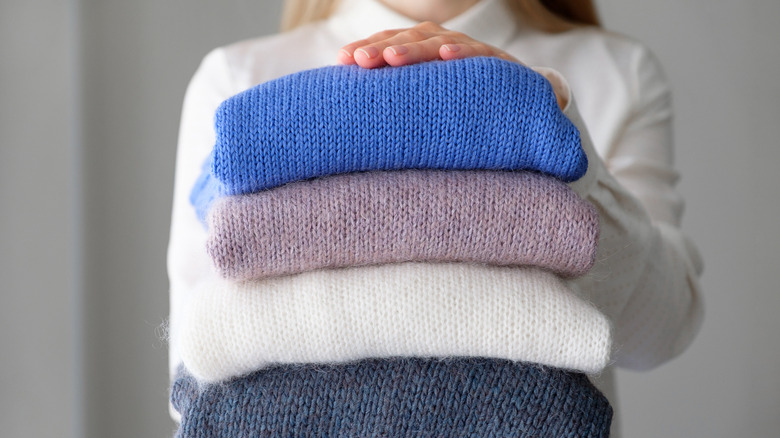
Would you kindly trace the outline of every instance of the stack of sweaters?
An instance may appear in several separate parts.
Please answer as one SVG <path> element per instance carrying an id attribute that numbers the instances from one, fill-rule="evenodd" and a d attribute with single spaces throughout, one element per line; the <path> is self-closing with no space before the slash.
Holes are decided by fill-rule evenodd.
<path id="1" fill-rule="evenodd" d="M 529 68 L 494 58 L 471 59 L 367 70 L 354 66 L 333 66 L 296 73 L 256 86 L 223 102 L 216 115 L 217 143 L 190 198 L 209 235 L 207 249 L 221 280 L 204 284 L 190 294 L 174 338 L 183 363 L 172 386 L 172 404 L 181 416 L 177 437 L 292 436 L 440 436 L 607 437 L 613 411 L 586 375 L 600 372 L 610 359 L 610 323 L 598 310 L 568 289 L 566 279 L 586 274 L 594 262 L 599 229 L 597 211 L 566 185 L 584 175 L 588 165 L 576 128 L 559 109 L 549 82 Z"/>

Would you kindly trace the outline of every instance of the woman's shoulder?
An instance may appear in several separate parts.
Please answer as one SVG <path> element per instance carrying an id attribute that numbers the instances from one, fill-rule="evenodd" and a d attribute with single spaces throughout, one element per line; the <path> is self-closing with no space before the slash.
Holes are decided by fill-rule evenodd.
<path id="1" fill-rule="evenodd" d="M 651 63 L 656 64 L 655 67 L 660 69 L 660 63 L 655 55 L 649 46 L 640 40 L 634 37 L 598 27 L 590 26 L 573 30 L 570 38 L 580 41 L 583 50 L 588 50 L 593 51 L 598 48 L 602 56 L 607 57 L 617 65 L 624 68 L 633 69 L 637 69 L 637 63 Z"/>
<path id="2" fill-rule="evenodd" d="M 510 45 L 515 49 L 527 52 L 534 62 L 538 61 L 548 64 L 564 63 L 571 62 L 581 66 L 587 63 L 592 65 L 597 64 L 602 68 L 613 68 L 619 71 L 627 71 L 637 59 L 649 57 L 656 59 L 647 45 L 635 38 L 595 26 L 578 26 L 567 31 L 555 33 L 547 33 L 539 31 L 533 31 L 521 32 Z"/>
<path id="3" fill-rule="evenodd" d="M 663 85 L 668 81 L 660 62 L 647 45 L 635 38 L 594 26 L 580 26 L 564 32 L 556 33 L 546 33 L 534 31 L 520 33 L 512 43 L 510 53 L 529 64 L 554 68 L 563 74 L 579 94 L 586 93 L 590 90 L 606 90 L 612 93 L 626 94 L 629 98 L 648 86 Z"/>
<path id="4" fill-rule="evenodd" d="M 572 46 L 572 50 L 579 52 L 579 56 L 584 59 L 590 59 L 590 63 L 596 68 L 620 77 L 625 83 L 636 100 L 642 100 L 652 95 L 667 93 L 669 88 L 668 78 L 661 61 L 647 44 L 633 37 L 596 27 L 584 27 L 571 31 L 570 35 L 564 36 Z"/>
<path id="5" fill-rule="evenodd" d="M 603 46 L 616 53 L 637 51 L 646 49 L 646 45 L 636 38 L 614 31 L 597 26 L 578 26 L 566 32 L 561 33 L 562 36 L 588 44 L 598 44 Z"/>
<path id="6" fill-rule="evenodd" d="M 204 58 L 200 68 L 211 70 L 230 77 L 238 89 L 244 89 L 263 82 L 298 71 L 335 63 L 336 53 L 341 43 L 324 22 L 314 22 L 290 31 L 237 41 L 211 50 Z"/>

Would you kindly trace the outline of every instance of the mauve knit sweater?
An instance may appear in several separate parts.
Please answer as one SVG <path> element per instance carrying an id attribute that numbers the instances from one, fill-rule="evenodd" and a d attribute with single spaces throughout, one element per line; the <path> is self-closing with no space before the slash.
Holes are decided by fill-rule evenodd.
<path id="1" fill-rule="evenodd" d="M 431 171 L 402 171 L 355 173 L 299 182 L 249 195 L 227 196 L 216 202 L 209 216 L 208 251 L 221 275 L 236 280 L 259 279 L 320 269 L 404 262 L 466 262 L 513 266 L 537 266 L 565 276 L 584 275 L 594 263 L 599 226 L 596 210 L 563 183 L 551 177 L 527 172 Z"/>

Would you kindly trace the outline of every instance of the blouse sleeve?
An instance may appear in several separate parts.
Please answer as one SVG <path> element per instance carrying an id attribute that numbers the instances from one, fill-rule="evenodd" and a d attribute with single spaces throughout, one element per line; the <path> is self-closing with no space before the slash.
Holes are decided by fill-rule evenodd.
<path id="1" fill-rule="evenodd" d="M 194 286 L 216 274 L 205 250 L 207 237 L 206 231 L 199 221 L 189 200 L 190 192 L 199 175 L 203 164 L 213 147 L 215 139 L 213 118 L 217 108 L 222 101 L 235 92 L 223 50 L 217 48 L 206 56 L 189 83 L 183 103 L 176 158 L 173 203 L 167 262 L 170 292 L 169 339 L 173 337 L 181 301 Z M 171 376 L 175 373 L 179 360 L 175 343 L 171 342 L 169 346 Z"/>
<path id="2" fill-rule="evenodd" d="M 583 146 L 589 159 L 589 169 L 583 178 L 571 184 L 572 188 L 596 207 L 600 215 L 600 235 L 596 263 L 587 276 L 571 280 L 572 288 L 602 310 L 613 323 L 614 365 L 634 369 L 650 369 L 680 354 L 692 341 L 701 323 L 702 311 L 698 279 L 703 267 L 696 246 L 681 232 L 682 199 L 675 187 L 678 176 L 673 166 L 670 89 L 655 58 L 645 48 L 636 52 L 630 66 L 632 110 L 621 133 L 610 147 L 609 156 L 604 160 L 597 154 L 566 81 L 555 70 L 539 69 L 557 87 L 570 96 L 564 112 L 580 130 Z"/>

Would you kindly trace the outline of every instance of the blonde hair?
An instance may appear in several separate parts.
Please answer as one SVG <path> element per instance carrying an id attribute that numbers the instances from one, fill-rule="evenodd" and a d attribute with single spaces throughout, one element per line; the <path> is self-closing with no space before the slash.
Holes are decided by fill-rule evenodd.
<path id="1" fill-rule="evenodd" d="M 587 25 L 600 25 L 594 4 L 591 0 L 505 0 L 515 14 L 516 19 L 546 32 L 562 32 L 578 26 Z M 340 0 L 285 0 L 282 14 L 281 29 L 287 31 L 308 23 L 327 18 L 334 12 Z"/>

